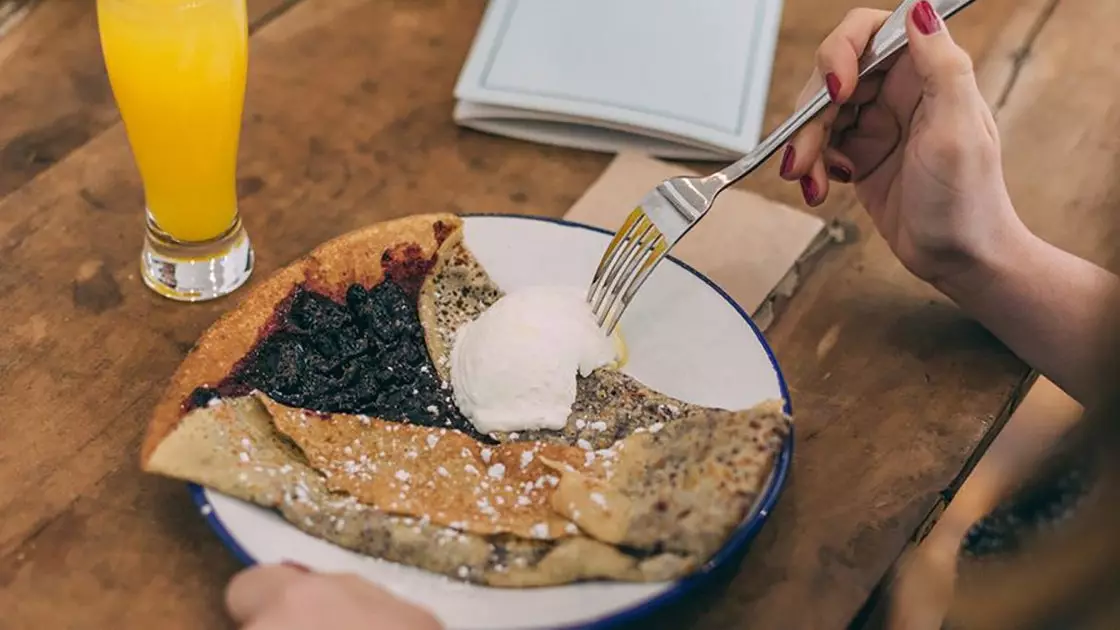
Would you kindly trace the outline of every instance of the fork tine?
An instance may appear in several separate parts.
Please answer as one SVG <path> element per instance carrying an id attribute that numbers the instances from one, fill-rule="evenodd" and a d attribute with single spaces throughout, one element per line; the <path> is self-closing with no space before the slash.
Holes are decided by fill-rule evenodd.
<path id="1" fill-rule="evenodd" d="M 648 229 L 644 230 L 640 236 L 636 239 L 633 254 L 625 262 L 625 266 L 620 265 L 612 273 L 606 283 L 606 289 L 594 305 L 593 310 L 597 315 L 600 326 L 606 320 L 609 313 L 622 289 L 628 282 L 639 265 L 646 257 L 653 243 L 663 236 L 651 223 Z M 605 306 L 601 307 L 605 298 Z"/>
<path id="2" fill-rule="evenodd" d="M 628 276 L 643 254 L 643 249 L 651 237 L 656 237 L 659 233 L 654 225 L 644 215 L 635 228 L 635 232 L 617 258 L 616 263 L 601 281 L 602 291 L 591 304 L 593 313 L 601 314 L 601 306 L 605 298 L 610 295 L 611 291 L 617 280 L 623 280 Z"/>
<path id="3" fill-rule="evenodd" d="M 628 243 L 625 251 L 618 256 L 618 262 L 603 280 L 603 290 L 591 305 L 591 311 L 601 315 L 604 310 L 600 308 L 606 298 L 608 304 L 614 300 L 608 299 L 617 283 L 626 279 L 643 256 L 646 244 L 659 233 L 652 223 L 647 222 L 641 225 L 641 232 L 636 234 Z"/>
<path id="4" fill-rule="evenodd" d="M 598 311 L 598 323 L 602 327 L 611 320 L 617 321 L 621 315 L 620 311 L 626 307 L 626 303 L 620 301 L 628 292 L 636 278 L 641 273 L 668 248 L 666 239 L 659 231 L 655 231 L 653 237 L 643 244 L 642 255 L 633 260 L 617 283 L 612 285 L 609 299 L 606 306 Z"/>
<path id="5" fill-rule="evenodd" d="M 632 211 L 624 223 L 616 232 L 603 255 L 592 278 L 586 300 L 590 303 L 601 286 L 601 282 L 606 274 L 618 261 L 619 248 L 622 243 L 631 237 L 638 223 L 644 217 L 640 208 Z"/>
<path id="6" fill-rule="evenodd" d="M 603 281 L 603 288 L 591 306 L 591 310 L 595 315 L 599 324 L 603 324 L 607 311 L 614 302 L 613 294 L 619 282 L 625 281 L 645 255 L 645 249 L 649 241 L 661 234 L 650 221 L 644 220 L 641 226 L 641 231 L 629 242 L 625 256 L 619 256 L 617 265 L 612 269 Z"/>
<path id="7" fill-rule="evenodd" d="M 620 289 L 612 303 L 618 304 L 617 308 L 612 309 L 610 318 L 606 320 L 604 329 L 607 334 L 611 334 L 618 323 L 624 311 L 631 301 L 633 297 L 649 277 L 654 269 L 666 255 L 668 250 L 666 240 L 661 236 L 652 246 L 649 254 L 637 272 L 629 276 L 630 283 L 624 289 Z M 600 322 L 601 327 L 605 322 Z"/>
<path id="8" fill-rule="evenodd" d="M 615 252 L 608 268 L 595 287 L 593 298 L 589 303 L 593 312 L 597 312 L 605 296 L 609 293 L 610 287 L 620 271 L 635 254 L 643 234 L 637 231 L 647 229 L 640 225 L 636 225 L 635 227 Z"/>

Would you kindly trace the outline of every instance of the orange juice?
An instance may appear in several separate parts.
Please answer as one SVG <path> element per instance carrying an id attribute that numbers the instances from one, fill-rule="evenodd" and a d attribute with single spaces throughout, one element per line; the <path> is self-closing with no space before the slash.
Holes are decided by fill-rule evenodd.
<path id="1" fill-rule="evenodd" d="M 212 240 L 230 229 L 237 217 L 236 163 L 246 80 L 248 27 L 245 0 L 98 0 L 98 18 L 102 47 L 113 92 L 125 125 L 129 142 L 143 182 L 147 207 L 159 228 L 173 238 L 188 243 Z"/>

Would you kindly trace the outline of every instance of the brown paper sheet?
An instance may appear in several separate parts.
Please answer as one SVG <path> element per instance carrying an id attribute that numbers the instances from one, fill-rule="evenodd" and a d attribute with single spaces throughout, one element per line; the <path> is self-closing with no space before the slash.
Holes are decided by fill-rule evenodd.
<path id="1" fill-rule="evenodd" d="M 827 226 L 817 217 L 746 191 L 734 189 L 722 193 L 711 211 L 672 251 L 672 255 L 692 266 L 718 284 L 749 313 L 756 313 Z M 680 167 L 635 153 L 621 153 L 608 167 L 603 174 L 569 210 L 566 219 L 614 231 L 619 227 L 645 194 L 663 180 L 674 176 L 694 174 Z"/>

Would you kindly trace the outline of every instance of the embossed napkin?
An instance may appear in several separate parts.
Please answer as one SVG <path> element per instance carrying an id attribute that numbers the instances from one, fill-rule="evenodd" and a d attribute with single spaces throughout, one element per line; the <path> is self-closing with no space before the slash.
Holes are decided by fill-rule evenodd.
<path id="1" fill-rule="evenodd" d="M 562 2 L 527 2 L 515 0 L 490 0 L 455 88 L 454 121 L 466 127 L 530 141 L 607 152 L 630 150 L 667 158 L 718 160 L 745 153 L 759 141 L 781 20 L 782 0 L 706 0 L 702 3 L 637 0 L 566 0 Z"/>
<path id="2" fill-rule="evenodd" d="M 707 276 L 734 298 L 764 328 L 771 323 L 775 300 L 792 295 L 808 260 L 828 243 L 842 239 L 842 231 L 812 215 L 746 191 L 732 189 L 721 194 L 711 212 L 674 249 L 672 254 Z M 614 231 L 619 227 L 645 194 L 662 180 L 675 176 L 693 174 L 681 167 L 634 153 L 621 153 L 569 211 L 564 218 Z"/>

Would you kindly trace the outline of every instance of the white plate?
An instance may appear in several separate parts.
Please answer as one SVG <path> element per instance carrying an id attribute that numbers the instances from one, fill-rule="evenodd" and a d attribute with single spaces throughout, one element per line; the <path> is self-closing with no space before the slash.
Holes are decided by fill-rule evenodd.
<path id="1" fill-rule="evenodd" d="M 602 627 L 638 617 L 695 587 L 718 565 L 731 560 L 758 531 L 778 497 L 790 464 L 793 438 L 788 439 L 759 503 L 724 547 L 701 571 L 680 582 L 648 584 L 588 583 L 550 588 L 511 590 L 464 584 L 424 571 L 359 555 L 301 532 L 271 511 L 192 485 L 191 494 L 212 528 L 239 559 L 248 564 L 293 560 L 320 571 L 352 571 L 434 612 L 450 630 L 531 630 L 577 627 Z M 772 352 L 746 313 L 726 294 L 699 273 L 672 258 L 658 267 L 624 316 L 620 327 L 631 351 L 625 371 L 656 390 L 693 403 L 739 410 L 771 398 L 789 400 L 787 388 Z M 506 290 L 533 284 L 585 285 L 611 236 L 595 228 L 566 222 L 525 217 L 482 215 L 465 218 L 465 241 L 496 282 Z"/>

